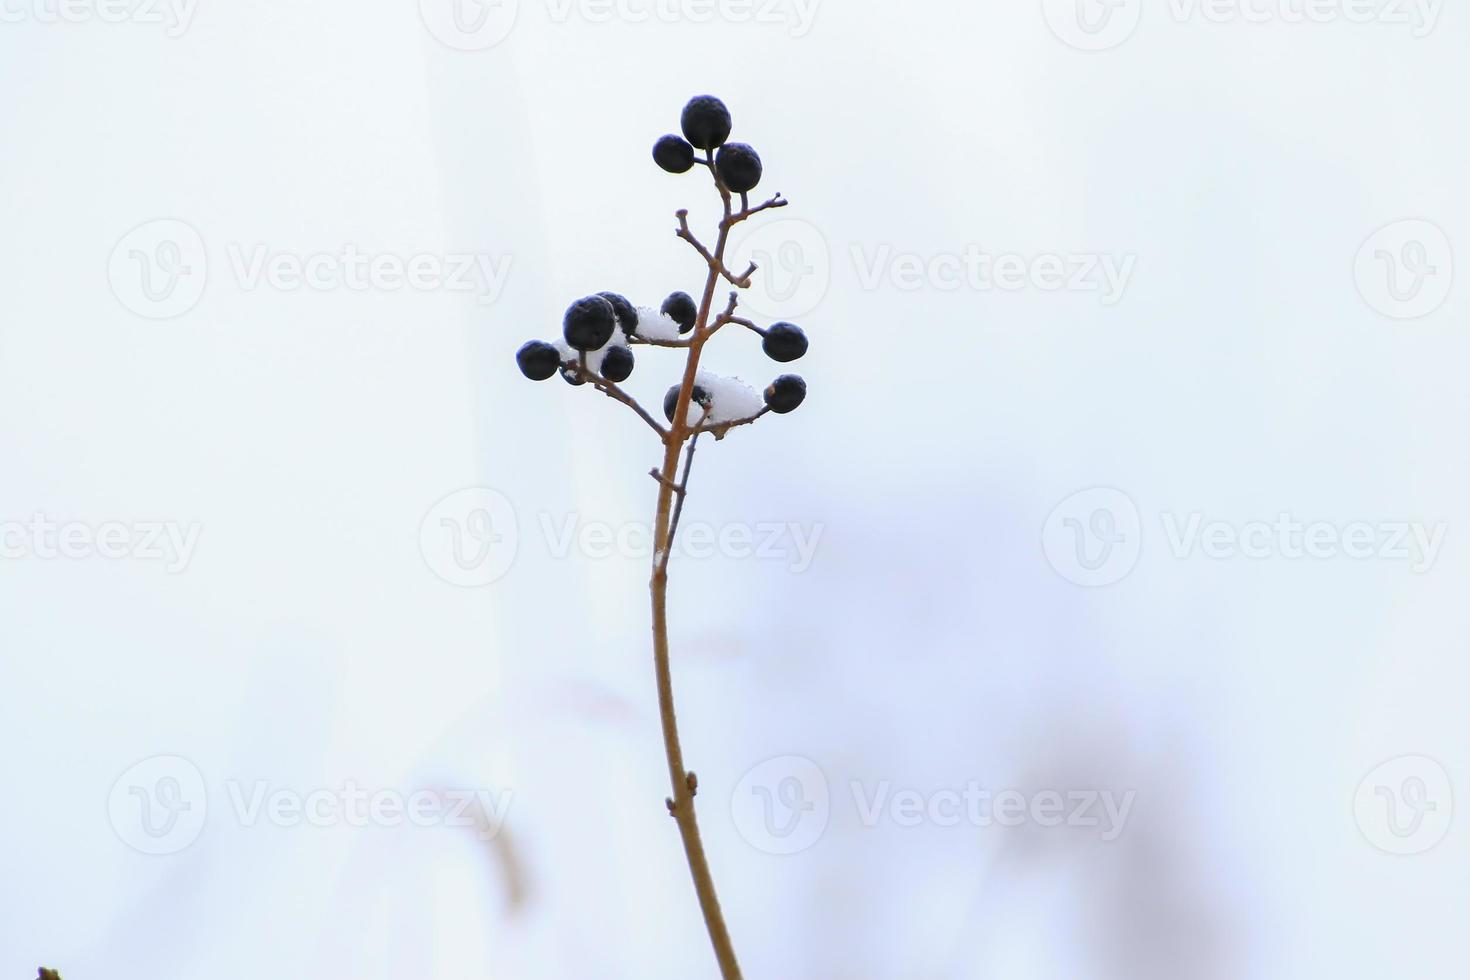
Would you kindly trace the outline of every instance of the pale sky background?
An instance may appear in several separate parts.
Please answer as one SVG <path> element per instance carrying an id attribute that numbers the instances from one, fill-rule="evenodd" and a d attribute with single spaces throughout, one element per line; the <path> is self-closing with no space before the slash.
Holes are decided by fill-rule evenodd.
<path id="1" fill-rule="evenodd" d="M 700 261 L 673 234 L 676 207 L 708 230 L 716 198 L 701 173 L 665 175 L 648 156 L 690 95 L 717 93 L 766 164 L 762 191 L 792 200 L 737 250 L 768 265 L 749 310 L 808 330 L 807 404 L 700 449 L 686 521 L 774 542 L 762 555 L 733 544 L 673 561 L 674 678 L 710 859 L 747 977 L 834 980 L 1249 980 L 1297 976 L 1463 978 L 1470 883 L 1470 730 L 1465 714 L 1470 468 L 1466 460 L 1470 145 L 1465 120 L 1467 11 L 1451 4 L 1355 4 L 1249 3 L 1252 22 L 1172 1 L 1025 0 L 891 4 L 858 0 L 510 0 L 453 18 L 452 0 L 146 3 L 0 1 L 0 775 L 0 975 L 26 977 L 44 962 L 70 980 L 256 976 L 683 980 L 716 974 L 670 819 L 647 633 L 647 558 L 635 540 L 652 516 L 658 446 L 632 415 L 589 390 L 522 380 L 511 355 L 526 338 L 554 339 L 568 301 L 604 288 L 648 304 L 701 283 Z M 311 826 L 249 807 L 257 793 L 335 800 L 349 782 L 372 794 L 475 791 L 505 811 L 494 842 L 459 826 Z M 982 825 L 942 804 L 974 789 L 1130 799 L 1121 828 Z M 782 371 L 733 330 L 708 348 L 707 366 L 762 385 Z M 429 269 L 428 289 L 336 276 L 349 254 Z M 675 354 L 643 351 L 629 387 L 653 406 L 678 375 Z M 481 566 L 455 569 L 444 519 L 474 538 L 488 513 L 496 535 Z M 1024 273 L 1009 289 L 952 276 L 973 255 Z M 316 257 L 327 286 L 294 288 L 261 270 Z M 56 556 L 27 529 L 35 517 L 75 536 L 73 557 Z M 142 807 L 191 803 L 167 833 Z M 603 525 L 633 544 L 598 550 Z"/>

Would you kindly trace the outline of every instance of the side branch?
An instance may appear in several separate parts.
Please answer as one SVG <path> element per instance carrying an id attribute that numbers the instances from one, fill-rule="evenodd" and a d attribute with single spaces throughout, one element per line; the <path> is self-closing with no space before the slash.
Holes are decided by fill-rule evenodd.
<path id="1" fill-rule="evenodd" d="M 626 405 L 642 418 L 661 438 L 667 440 L 668 430 L 657 422 L 635 399 L 624 391 L 616 384 L 590 371 L 587 366 L 585 351 L 577 362 L 568 362 L 563 366 L 575 368 L 579 377 L 584 381 L 590 383 L 609 397 Z"/>
<path id="2" fill-rule="evenodd" d="M 758 267 L 752 262 L 743 275 L 737 276 L 724 264 L 722 247 L 718 253 L 711 253 L 695 236 L 689 228 L 687 209 L 681 209 L 675 213 L 680 226 L 676 233 L 677 237 L 689 242 L 704 259 L 710 269 L 738 288 L 747 289 L 751 287 L 751 277 Z M 728 226 L 733 223 L 728 217 L 721 221 L 721 237 L 722 243 L 728 232 Z"/>
<path id="3" fill-rule="evenodd" d="M 779 192 L 770 199 L 758 205 L 751 207 L 746 204 L 744 195 L 742 195 L 742 209 L 732 214 L 721 223 L 728 227 L 737 224 L 763 211 L 787 206 L 788 202 Z"/>
<path id="4" fill-rule="evenodd" d="M 701 426 L 691 430 L 695 436 L 704 432 L 711 432 L 717 441 L 722 440 L 730 429 L 751 424 L 755 422 L 771 411 L 769 407 L 765 407 L 754 415 L 747 418 Z"/>
<path id="5" fill-rule="evenodd" d="M 675 541 L 677 530 L 687 494 L 692 465 L 699 434 L 711 410 L 706 406 L 695 428 L 686 448 L 682 478 L 672 488 L 676 497 L 670 522 L 668 537 L 668 547 L 663 554 L 661 564 L 666 573 L 668 563 Z"/>

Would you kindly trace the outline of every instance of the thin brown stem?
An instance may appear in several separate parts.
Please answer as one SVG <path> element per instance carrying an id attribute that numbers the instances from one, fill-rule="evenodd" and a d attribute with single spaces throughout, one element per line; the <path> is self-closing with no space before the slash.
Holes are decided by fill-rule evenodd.
<path id="1" fill-rule="evenodd" d="M 692 340 L 685 338 L 674 340 L 654 339 L 638 336 L 628 337 L 628 344 L 641 344 L 651 346 L 670 348 L 687 348 L 691 346 Z"/>
<path id="2" fill-rule="evenodd" d="M 663 566 L 666 571 L 673 545 L 676 541 L 677 530 L 687 495 L 690 475 L 699 435 L 703 431 L 707 431 L 701 427 L 710 413 L 710 408 L 706 406 L 688 442 L 685 452 L 683 475 L 674 489 L 676 496 L 668 534 L 670 547 L 663 554 Z"/>
<path id="3" fill-rule="evenodd" d="M 737 276 L 728 269 L 723 260 L 723 247 L 714 254 L 696 238 L 690 230 L 687 219 L 688 214 L 687 210 L 682 209 L 675 214 L 681 225 L 675 234 L 691 244 L 706 262 L 713 273 L 724 278 L 739 288 L 750 288 L 752 276 L 757 267 L 752 261 L 744 274 Z M 721 223 L 721 240 L 725 239 L 728 229 L 724 221 Z M 729 220 L 728 200 L 725 221 Z"/>
<path id="4" fill-rule="evenodd" d="M 667 438 L 668 430 L 658 423 L 649 412 L 615 383 L 590 371 L 587 365 L 586 354 L 584 351 L 578 361 L 566 363 L 562 366 L 575 369 L 582 381 L 590 383 L 609 397 L 626 405 L 636 413 L 663 439 Z"/>
<path id="5" fill-rule="evenodd" d="M 745 418 L 702 426 L 694 430 L 694 436 L 706 432 L 713 433 L 717 441 L 722 440 L 730 429 L 751 424 L 757 421 L 771 411 L 766 406 L 754 415 Z"/>
<path id="6" fill-rule="evenodd" d="M 650 584 L 655 671 L 661 724 L 672 794 L 665 802 L 677 825 L 706 927 L 723 979 L 739 980 L 742 976 L 721 908 L 698 827 L 694 803 L 695 775 L 685 767 L 674 705 L 667 620 L 668 558 L 687 486 L 687 470 L 692 458 L 693 440 L 704 420 L 690 427 L 687 418 L 716 289 L 722 276 L 729 278 L 723 264 L 732 213 L 730 196 L 708 152 L 705 161 L 722 197 L 724 212 L 715 248 L 710 252 L 688 231 L 687 212 L 680 212 L 681 233 L 706 259 L 707 277 L 676 403 L 673 424 L 666 437 L 655 520 L 655 551 Z M 676 482 L 680 452 L 687 439 L 690 443 L 684 483 Z"/>

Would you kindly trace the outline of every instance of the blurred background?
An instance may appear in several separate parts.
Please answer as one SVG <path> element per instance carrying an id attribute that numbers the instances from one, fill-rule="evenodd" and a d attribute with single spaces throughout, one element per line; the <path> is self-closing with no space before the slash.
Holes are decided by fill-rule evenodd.
<path id="1" fill-rule="evenodd" d="M 718 205 L 705 173 L 664 174 L 648 153 L 692 94 L 717 93 L 766 164 L 758 199 L 781 190 L 792 206 L 748 223 L 733 251 L 764 266 L 744 311 L 803 325 L 806 405 L 701 447 L 671 578 L 674 683 L 710 861 L 747 976 L 844 980 L 1464 977 L 1470 838 L 1455 808 L 1470 779 L 1466 649 L 1470 467 L 1466 460 L 1467 252 L 1466 10 L 1441 2 L 1086 0 L 889 4 L 859 0 L 316 0 L 4 0 L 0 10 L 0 607 L 0 974 L 89 977 L 686 978 L 716 975 L 672 821 L 654 695 L 646 599 L 657 442 L 633 415 L 587 388 L 525 382 L 511 356 L 527 338 L 555 339 L 567 302 L 609 288 L 645 305 L 702 286 L 701 262 L 672 232 L 678 207 L 709 237 Z M 707 348 L 706 366 L 762 386 L 783 370 L 732 328 Z M 677 353 L 642 349 L 629 388 L 653 406 L 678 375 Z"/>

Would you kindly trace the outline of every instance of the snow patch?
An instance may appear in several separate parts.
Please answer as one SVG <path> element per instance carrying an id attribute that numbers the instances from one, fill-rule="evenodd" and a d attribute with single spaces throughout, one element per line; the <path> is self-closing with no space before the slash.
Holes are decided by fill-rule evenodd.
<path id="1" fill-rule="evenodd" d="M 652 340 L 671 341 L 680 339 L 679 326 L 671 317 L 652 307 L 640 306 L 637 310 L 638 318 L 637 333 L 640 337 Z"/>
<path id="2" fill-rule="evenodd" d="M 705 424 L 712 425 L 744 420 L 757 415 L 765 407 L 762 393 L 735 377 L 728 377 L 701 370 L 697 373 L 696 384 L 711 395 L 712 408 Z"/>

